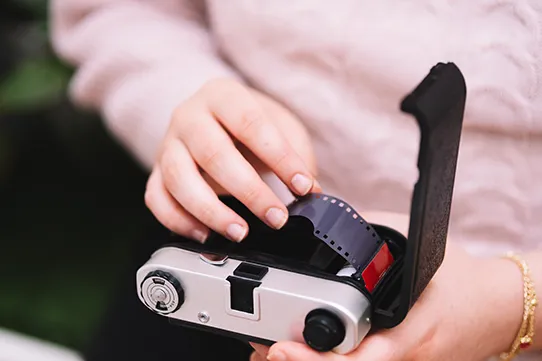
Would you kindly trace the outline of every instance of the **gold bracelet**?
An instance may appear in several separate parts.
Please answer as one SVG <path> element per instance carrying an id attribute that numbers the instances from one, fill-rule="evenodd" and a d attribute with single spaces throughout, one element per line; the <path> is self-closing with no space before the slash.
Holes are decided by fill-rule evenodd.
<path id="1" fill-rule="evenodd" d="M 535 331 L 535 310 L 538 303 L 534 285 L 530 275 L 530 270 L 527 263 L 518 256 L 512 253 L 508 253 L 504 258 L 509 259 L 516 263 L 521 270 L 524 284 L 524 304 L 523 319 L 518 333 L 509 351 L 501 354 L 500 359 L 504 361 L 509 361 L 516 357 L 520 352 L 529 348 L 533 343 Z"/>

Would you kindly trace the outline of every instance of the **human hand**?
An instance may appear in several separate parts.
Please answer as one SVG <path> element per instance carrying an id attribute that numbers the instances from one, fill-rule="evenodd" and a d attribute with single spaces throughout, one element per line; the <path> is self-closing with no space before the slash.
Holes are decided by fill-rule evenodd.
<path id="1" fill-rule="evenodd" d="M 231 80 L 220 79 L 209 82 L 176 109 L 161 147 L 156 164 L 149 178 L 145 195 L 146 204 L 160 222 L 175 233 L 204 242 L 210 229 L 234 241 L 241 241 L 248 234 L 248 223 L 218 199 L 218 194 L 231 194 L 268 225 L 274 228 L 281 228 L 287 220 L 287 210 L 284 204 L 260 177 L 264 171 L 273 171 L 294 194 L 301 195 L 321 190 L 315 180 L 316 166 L 308 134 L 297 118 L 280 104 L 260 93 Z"/>
<path id="2" fill-rule="evenodd" d="M 489 258 L 483 259 L 472 257 L 454 243 L 449 242 L 442 266 L 404 321 L 394 329 L 380 331 L 364 339 L 358 348 L 345 356 L 332 353 L 319 353 L 300 343 L 280 341 L 270 347 L 254 344 L 253 361 L 265 360 L 280 361 L 483 361 L 508 349 L 519 328 L 522 315 L 523 290 L 521 276 L 516 266 L 507 260 Z M 401 218 L 395 218 L 400 221 L 399 227 L 394 227 L 392 222 L 375 222 L 390 225 L 403 233 L 406 229 L 406 224 Z"/>

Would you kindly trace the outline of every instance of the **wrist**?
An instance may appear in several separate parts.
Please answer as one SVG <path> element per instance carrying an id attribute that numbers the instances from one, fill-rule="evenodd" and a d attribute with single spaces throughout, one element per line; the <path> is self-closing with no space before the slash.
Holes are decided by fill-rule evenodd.
<path id="1" fill-rule="evenodd" d="M 486 339 L 490 346 L 492 355 L 496 356 L 504 352 L 509 351 L 520 329 L 523 317 L 524 307 L 524 285 L 521 270 L 515 263 L 510 260 L 500 258 L 496 258 L 487 261 L 487 265 L 482 270 L 483 276 L 487 281 L 484 287 L 484 304 L 488 311 L 485 319 L 479 320 L 487 324 L 487 330 Z"/>

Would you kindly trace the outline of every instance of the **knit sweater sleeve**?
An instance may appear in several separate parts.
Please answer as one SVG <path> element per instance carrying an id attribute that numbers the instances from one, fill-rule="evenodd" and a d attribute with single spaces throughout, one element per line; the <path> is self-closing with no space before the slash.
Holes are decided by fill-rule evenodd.
<path id="1" fill-rule="evenodd" d="M 217 77 L 239 77 L 219 56 L 205 23 L 205 9 L 202 1 L 184 0 L 52 0 L 50 7 L 52 25 L 51 34 L 52 44 L 59 57 L 74 67 L 75 71 L 70 88 L 70 96 L 77 105 L 91 109 L 101 114 L 108 128 L 122 145 L 126 147 L 145 168 L 150 169 L 154 163 L 158 146 L 166 131 L 174 108 L 198 89 L 207 80 Z"/>

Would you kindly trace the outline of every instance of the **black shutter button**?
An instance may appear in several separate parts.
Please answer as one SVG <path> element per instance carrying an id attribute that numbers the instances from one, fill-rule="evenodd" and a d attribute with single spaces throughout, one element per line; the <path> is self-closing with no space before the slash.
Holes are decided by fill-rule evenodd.
<path id="1" fill-rule="evenodd" d="M 322 352 L 330 351 L 342 343 L 345 337 L 345 328 L 342 321 L 334 314 L 327 310 L 321 309 L 317 309 L 312 311 L 306 316 L 303 334 L 305 341 L 310 347 L 317 351 Z"/>

